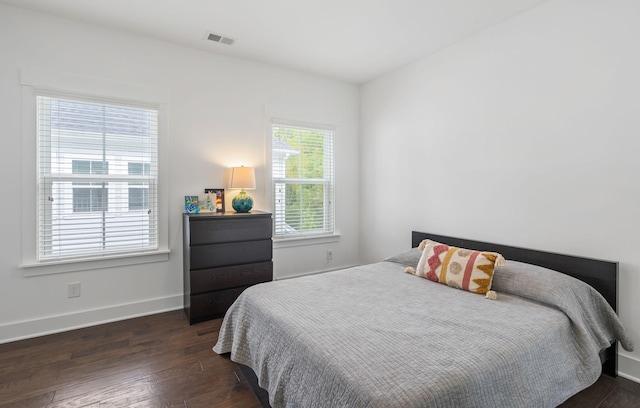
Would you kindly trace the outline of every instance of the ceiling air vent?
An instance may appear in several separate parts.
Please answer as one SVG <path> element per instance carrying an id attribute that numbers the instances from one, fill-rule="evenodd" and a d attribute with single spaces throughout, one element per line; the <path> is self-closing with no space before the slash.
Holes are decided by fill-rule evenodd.
<path id="1" fill-rule="evenodd" d="M 209 32 L 208 31 L 205 38 L 209 40 L 227 45 L 232 45 L 237 41 L 233 38 Z"/>

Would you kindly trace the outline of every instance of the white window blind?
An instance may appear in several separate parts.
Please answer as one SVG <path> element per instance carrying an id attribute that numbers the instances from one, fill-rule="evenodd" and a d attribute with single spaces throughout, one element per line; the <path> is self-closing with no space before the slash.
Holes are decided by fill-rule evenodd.
<path id="1" fill-rule="evenodd" d="M 157 190 L 158 168 L 158 109 L 110 102 L 91 101 L 56 95 L 37 95 L 38 178 L 37 199 L 38 221 L 38 261 L 47 261 L 144 252 L 158 250 L 158 201 Z"/>
<path id="2" fill-rule="evenodd" d="M 279 238 L 334 234 L 334 130 L 318 128 L 311 126 L 295 126 L 274 122 L 272 126 L 272 175 L 274 202 L 274 237 Z"/>

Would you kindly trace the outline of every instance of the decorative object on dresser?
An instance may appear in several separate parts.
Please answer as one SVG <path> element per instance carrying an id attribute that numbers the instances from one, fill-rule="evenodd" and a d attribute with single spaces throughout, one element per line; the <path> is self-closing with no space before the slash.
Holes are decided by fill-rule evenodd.
<path id="1" fill-rule="evenodd" d="M 255 175 L 254 168 L 241 166 L 232 168 L 231 178 L 229 188 L 232 189 L 241 189 L 240 193 L 232 200 L 232 206 L 236 212 L 241 213 L 249 212 L 253 206 L 253 199 L 244 190 L 251 190 L 256 188 Z"/>
<path id="2" fill-rule="evenodd" d="M 198 196 L 185 196 L 185 213 L 198 213 L 199 211 L 199 206 L 198 200 L 199 202 Z"/>
<path id="3" fill-rule="evenodd" d="M 272 247 L 272 214 L 267 212 L 255 211 L 251 213 L 235 213 L 231 212 L 217 213 L 183 214 L 184 310 L 191 324 L 201 321 L 223 316 L 228 308 L 242 291 L 252 285 L 273 280 Z"/>
<path id="4" fill-rule="evenodd" d="M 209 188 L 205 188 L 204 193 L 212 200 L 212 204 L 214 208 L 214 211 L 220 213 L 224 213 L 225 211 L 224 193 L 224 189 Z"/>

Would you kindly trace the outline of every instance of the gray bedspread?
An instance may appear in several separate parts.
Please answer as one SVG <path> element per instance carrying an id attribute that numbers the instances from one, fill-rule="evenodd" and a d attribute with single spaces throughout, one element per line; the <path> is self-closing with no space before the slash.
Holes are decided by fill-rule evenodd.
<path id="1" fill-rule="evenodd" d="M 493 300 L 404 273 L 405 265 L 394 262 L 384 262 L 323 274 L 261 284 L 245 290 L 226 314 L 214 352 L 231 353 L 232 360 L 250 367 L 256 372 L 260 386 L 267 390 L 272 407 L 553 407 L 595 382 L 602 371 L 598 352 L 618 337 L 625 348 L 633 347 L 622 325 L 601 296 L 586 284 L 552 271 L 548 273 L 530 272 L 525 265 L 508 261 L 507 268 L 495 271 L 494 286 L 499 299 Z"/>

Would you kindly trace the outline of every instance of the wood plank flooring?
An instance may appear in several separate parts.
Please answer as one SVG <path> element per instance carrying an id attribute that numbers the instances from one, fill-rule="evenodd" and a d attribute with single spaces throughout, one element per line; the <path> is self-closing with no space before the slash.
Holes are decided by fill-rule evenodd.
<path id="1" fill-rule="evenodd" d="M 0 345 L 0 407 L 54 407 L 183 407 L 258 408 L 262 407 L 239 367 L 226 356 L 219 356 L 211 350 L 217 339 L 221 319 L 205 322 L 190 326 L 182 311 L 174 311 Z M 582 407 L 617 408 L 640 407 L 640 384 L 621 378 L 603 376 L 596 384 L 567 401 L 562 408 Z"/>

